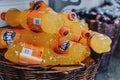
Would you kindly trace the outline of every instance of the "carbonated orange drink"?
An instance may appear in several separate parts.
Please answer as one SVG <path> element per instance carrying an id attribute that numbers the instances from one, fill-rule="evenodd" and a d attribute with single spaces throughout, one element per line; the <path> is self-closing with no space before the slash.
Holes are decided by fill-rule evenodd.
<path id="1" fill-rule="evenodd" d="M 53 36 L 50 34 L 48 34 L 44 32 L 38 33 L 33 32 L 28 30 L 22 29 L 21 30 L 17 29 L 11 29 L 3 28 L 1 29 L 0 30 L 0 48 L 7 48 L 9 44 L 13 43 L 14 42 L 23 42 L 23 41 L 36 43 L 37 44 L 41 44 L 43 46 L 47 46 L 48 44 L 48 40 Z"/>
<path id="2" fill-rule="evenodd" d="M 29 17 L 27 19 L 28 25 L 31 30 L 40 31 L 42 31 L 48 33 L 53 33 L 51 34 L 56 33 L 57 33 L 60 28 L 61 28 L 62 24 L 62 20 L 61 19 L 56 12 L 45 13 L 44 11 L 34 10 L 30 12 L 27 17 Z"/>
<path id="3" fill-rule="evenodd" d="M 1 18 L 6 21 L 9 25 L 13 27 L 17 27 L 21 26 L 26 29 L 29 30 L 27 23 L 27 15 L 29 12 L 29 10 L 25 10 L 21 12 L 20 10 L 13 8 L 15 9 L 10 9 L 6 12 L 4 12 L 1 14 Z"/>
<path id="4" fill-rule="evenodd" d="M 18 64 L 29 65 L 27 64 L 31 65 L 36 64 L 41 64 L 42 60 L 42 56 L 44 48 L 43 46 L 32 43 L 26 42 L 21 42 L 17 43 L 14 43 L 10 44 L 8 49 L 6 53 L 4 55 L 5 58 L 14 63 Z"/>
<path id="5" fill-rule="evenodd" d="M 97 53 L 101 54 L 105 52 L 109 52 L 111 50 L 111 46 L 112 40 L 107 36 L 106 35 L 95 32 L 86 30 L 82 32 L 82 36 L 85 38 L 86 38 L 88 45 Z"/>
<path id="6" fill-rule="evenodd" d="M 56 40 L 54 39 L 50 40 L 50 48 L 45 48 L 43 58 L 43 64 L 54 64 L 52 65 L 59 64 L 75 64 L 79 63 L 85 59 L 86 57 L 90 55 L 90 50 L 88 46 L 83 45 L 79 43 L 77 43 L 67 40 L 66 39 L 62 37 L 58 37 L 58 39 Z"/>

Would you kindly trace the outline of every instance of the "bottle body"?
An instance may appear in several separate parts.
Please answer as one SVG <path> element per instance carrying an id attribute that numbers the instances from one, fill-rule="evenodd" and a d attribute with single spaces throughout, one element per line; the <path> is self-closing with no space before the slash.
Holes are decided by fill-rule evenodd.
<path id="1" fill-rule="evenodd" d="M 72 44 L 71 48 L 67 51 L 69 52 L 64 54 L 59 54 L 57 53 L 53 50 L 49 48 L 45 48 L 43 54 L 44 52 L 43 59 L 43 63 L 42 64 L 54 65 L 59 64 L 77 64 L 82 62 L 86 57 L 90 56 L 90 51 L 89 47 L 83 46 L 85 45 L 78 44 L 74 43 L 76 44 Z"/>
<path id="2" fill-rule="evenodd" d="M 29 25 L 28 27 L 27 16 L 30 12 L 30 10 L 25 10 L 21 12 L 20 13 L 18 18 L 20 26 L 26 29 L 26 30 L 30 30 Z"/>
<path id="3" fill-rule="evenodd" d="M 66 39 L 62 37 L 54 37 L 54 38 L 50 40 L 50 47 L 45 49 L 43 53 L 44 53 L 43 58 L 43 64 L 51 64 L 49 65 L 53 64 L 51 65 L 60 64 L 74 64 L 81 63 L 81 61 L 82 61 L 87 57 L 90 55 L 90 50 L 88 46 L 87 45 L 83 45 L 79 43 L 74 42 Z"/>
<path id="4" fill-rule="evenodd" d="M 107 36 L 103 34 L 96 33 L 91 39 L 90 42 L 91 48 L 98 53 L 100 53 L 109 52 L 111 49 L 111 43 L 112 43 L 111 39 Z"/>
<path id="5" fill-rule="evenodd" d="M 30 30 L 27 24 L 27 16 L 30 11 L 31 10 L 25 10 L 21 12 L 20 10 L 13 8 L 15 9 L 10 9 L 6 12 L 2 12 L 6 14 L 1 14 L 1 19 L 6 21 L 11 27 L 22 27 L 28 30 Z"/>
<path id="6" fill-rule="evenodd" d="M 5 21 L 11 26 L 16 26 L 14 27 L 20 26 L 19 22 L 18 17 L 20 13 L 21 12 L 17 9 L 10 9 L 6 12 L 5 17 Z"/>
<path id="7" fill-rule="evenodd" d="M 5 58 L 14 63 L 19 64 L 28 65 L 41 64 L 42 60 L 41 56 L 42 58 L 42 55 L 44 48 L 43 46 L 28 42 L 20 42 L 18 43 L 14 43 L 10 44 L 8 49 L 6 53 L 4 55 Z"/>
<path id="8" fill-rule="evenodd" d="M 82 36 L 87 39 L 86 40 L 86 41 L 89 46 L 97 53 L 101 54 L 107 52 L 109 52 L 111 50 L 111 46 L 112 40 L 107 36 L 103 34 L 98 33 L 93 31 L 88 31 L 86 30 L 82 32 Z"/>
<path id="9" fill-rule="evenodd" d="M 62 25 L 62 20 L 61 19 L 56 12 L 51 12 L 47 13 L 43 11 L 35 10 L 34 10 L 30 12 L 27 17 L 27 22 L 30 29 L 36 31 L 42 31 L 48 33 L 53 33 L 51 34 L 56 33 L 57 33 L 60 28 Z"/>
<path id="10" fill-rule="evenodd" d="M 1 47 L 0 48 L 7 48 L 9 44 L 13 43 L 14 42 L 18 43 L 19 42 L 25 42 L 23 41 L 28 42 L 32 42 L 37 44 L 41 44 L 43 46 L 47 46 L 48 44 L 47 45 L 48 41 L 46 40 L 48 40 L 53 36 L 51 34 L 43 33 L 45 32 L 37 33 L 27 30 L 23 29 L 12 29 L 2 28 L 4 29 L 0 29 L 1 35 L 0 33 L 0 38 L 1 42 L 0 45 Z"/>

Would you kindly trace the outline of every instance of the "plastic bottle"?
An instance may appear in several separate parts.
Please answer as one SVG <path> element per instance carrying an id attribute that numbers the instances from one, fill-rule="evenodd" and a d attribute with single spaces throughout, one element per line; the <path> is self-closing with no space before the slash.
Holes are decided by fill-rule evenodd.
<path id="1" fill-rule="evenodd" d="M 85 39 L 86 38 L 88 45 L 96 52 L 100 54 L 104 53 L 105 52 L 109 52 L 111 50 L 111 46 L 112 40 L 107 36 L 106 35 L 95 32 L 86 30 L 85 29 L 82 33 L 82 35 Z"/>
<path id="2" fill-rule="evenodd" d="M 90 50 L 88 46 L 83 45 L 79 43 L 75 43 L 71 41 L 67 40 L 63 37 L 58 37 L 56 41 L 56 39 L 51 39 L 50 42 L 50 48 L 45 48 L 44 52 L 42 53 L 44 53 L 43 58 L 43 64 L 53 65 L 58 64 L 75 64 L 79 63 L 85 59 L 86 57 L 90 55 Z"/>
<path id="3" fill-rule="evenodd" d="M 1 19 L 6 21 L 9 25 L 13 27 L 17 27 L 21 26 L 26 29 L 29 30 L 27 23 L 27 15 L 29 12 L 29 10 L 25 10 L 21 12 L 20 10 L 13 8 L 14 9 L 10 9 L 6 12 L 1 13 Z"/>
<path id="4" fill-rule="evenodd" d="M 17 29 L 13 29 L 1 28 L 0 31 L 0 48 L 7 48 L 8 44 L 15 42 L 24 42 L 22 41 L 37 43 L 37 44 L 41 44 L 43 46 L 47 46 L 48 44 L 48 40 L 53 36 L 50 34 L 48 34 L 44 32 L 38 33 L 33 32 L 28 30 L 22 29 L 21 30 Z"/>
<path id="5" fill-rule="evenodd" d="M 47 41 L 49 41 L 49 46 L 45 46 L 45 47 L 32 42 L 27 42 L 23 41 L 25 42 L 14 43 L 10 44 L 8 49 L 4 56 L 5 56 L 5 58 L 14 63 L 19 64 L 29 65 L 34 64 L 43 64 L 48 65 L 65 64 L 75 64 L 79 63 L 84 60 L 84 59 L 90 55 L 90 51 L 89 47 L 81 44 L 72 42 L 73 41 L 65 40 L 64 37 L 59 37 L 55 35 Z M 44 39 L 44 42 L 42 43 L 46 44 Z"/>
<path id="6" fill-rule="evenodd" d="M 40 31 L 41 31 L 42 28 L 42 32 L 43 31 L 47 33 L 57 33 L 60 28 L 61 28 L 63 24 L 61 19 L 56 12 L 45 13 L 44 11 L 34 10 L 30 12 L 27 17 L 29 17 L 27 19 L 28 25 L 31 30 Z"/>
<path id="7" fill-rule="evenodd" d="M 33 30 L 37 31 L 41 31 L 41 30 L 48 33 L 57 33 L 60 28 L 60 26 L 61 28 L 63 24 L 61 19 L 56 12 L 45 3 L 41 0 L 37 0 L 39 1 L 34 2 L 36 1 L 30 3 L 30 6 L 32 11 L 29 15 L 28 13 L 28 24 L 30 29 Z"/>
<path id="8" fill-rule="evenodd" d="M 10 44 L 8 49 L 4 55 L 5 58 L 12 62 L 17 64 L 30 65 L 37 64 L 41 64 L 42 60 L 42 56 L 44 48 L 43 46 L 35 44 L 32 42 L 33 43 L 27 42 L 20 42 L 18 43 L 14 43 Z"/>
<path id="9" fill-rule="evenodd" d="M 28 15 L 28 23 L 29 27 L 33 30 L 40 31 L 39 27 L 40 28 L 45 32 L 50 33 L 57 33 L 60 28 L 60 26 L 61 28 L 63 24 L 61 19 L 56 12 L 45 3 L 41 0 L 37 0 L 39 1 L 34 2 L 33 1 L 31 6 L 33 11 Z"/>
<path id="10" fill-rule="evenodd" d="M 14 9 L 9 9 L 8 11 L 1 14 L 2 19 L 8 21 L 6 22 L 12 26 L 19 26 L 20 25 L 18 19 L 17 20 L 19 13 L 20 15 L 20 11 L 18 9 L 12 8 Z"/>

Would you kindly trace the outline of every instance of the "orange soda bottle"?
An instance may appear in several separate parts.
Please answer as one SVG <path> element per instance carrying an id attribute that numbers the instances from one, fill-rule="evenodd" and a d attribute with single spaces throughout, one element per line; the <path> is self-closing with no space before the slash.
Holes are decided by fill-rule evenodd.
<path id="1" fill-rule="evenodd" d="M 1 28 L 0 31 L 0 48 L 7 48 L 9 44 L 13 43 L 14 42 L 23 42 L 23 41 L 36 43 L 37 44 L 41 44 L 43 46 L 48 46 L 48 40 L 53 36 L 50 34 L 48 34 L 44 32 L 38 33 L 33 32 L 28 30 L 22 29 L 21 30 L 17 29 L 13 29 Z"/>
<path id="2" fill-rule="evenodd" d="M 44 11 L 36 10 L 31 11 L 28 15 L 27 18 L 28 25 L 31 30 L 38 31 L 42 31 L 48 33 L 53 33 L 51 34 L 56 33 L 57 33 L 60 28 L 61 28 L 62 24 L 63 24 L 61 19 L 56 12 L 51 12 L 47 13 Z"/>
<path id="3" fill-rule="evenodd" d="M 86 37 L 87 43 L 95 52 L 96 52 L 100 54 L 104 53 L 105 52 L 109 52 L 111 50 L 111 46 L 112 40 L 107 36 L 103 34 L 101 34 L 97 32 L 90 31 L 86 30 L 85 29 L 82 33 L 82 35 L 85 39 Z"/>
<path id="4" fill-rule="evenodd" d="M 43 64 L 55 65 L 56 64 L 75 64 L 79 63 L 85 59 L 86 57 L 90 55 L 90 50 L 88 46 L 83 45 L 79 43 L 75 43 L 71 41 L 67 40 L 63 37 L 56 37 L 55 35 L 55 38 L 50 40 L 50 48 L 45 48 L 44 52 L 42 53 L 44 53 L 43 58 Z"/>
<path id="5" fill-rule="evenodd" d="M 34 44 L 35 43 L 25 42 L 21 42 L 17 43 L 14 43 L 10 44 L 8 49 L 4 55 L 5 58 L 10 61 L 17 64 L 31 65 L 36 64 L 41 64 L 42 60 L 42 56 L 44 48 L 43 46 Z"/>
<path id="6" fill-rule="evenodd" d="M 29 28 L 32 30 L 39 31 L 43 31 L 49 33 L 57 33 L 57 32 L 60 28 L 62 25 L 62 20 L 61 19 L 56 12 L 45 3 L 41 0 L 39 0 L 35 2 L 31 2 L 30 5 L 32 12 L 31 10 L 31 14 L 30 12 L 27 17 L 29 18 L 27 19 L 28 21 Z"/>
<path id="7" fill-rule="evenodd" d="M 21 26 L 28 30 L 29 30 L 27 23 L 27 15 L 29 12 L 29 10 L 25 10 L 21 12 L 20 10 L 13 8 L 15 9 L 10 9 L 6 12 L 1 13 L 1 19 L 6 21 L 10 26 L 15 27 Z"/>

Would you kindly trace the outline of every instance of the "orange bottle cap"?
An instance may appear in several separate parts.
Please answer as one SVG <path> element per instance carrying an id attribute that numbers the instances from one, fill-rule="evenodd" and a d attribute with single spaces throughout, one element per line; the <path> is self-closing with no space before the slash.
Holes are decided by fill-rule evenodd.
<path id="1" fill-rule="evenodd" d="M 82 37 L 86 38 L 88 46 L 90 46 L 90 39 L 91 35 L 89 31 L 87 30 L 83 30 L 81 34 L 82 36 Z"/>
<path id="2" fill-rule="evenodd" d="M 90 32 L 87 30 L 83 30 L 81 34 L 84 38 L 89 38 L 90 36 Z"/>
<path id="3" fill-rule="evenodd" d="M 70 46 L 71 45 L 69 41 L 64 39 L 64 37 L 61 38 L 61 36 L 58 40 L 58 44 L 57 42 L 54 46 L 54 51 L 59 54 L 64 54 L 68 53 L 68 49 Z"/>
<path id="4" fill-rule="evenodd" d="M 64 44 L 65 37 L 59 37 L 58 40 L 58 46 L 63 46 Z"/>
<path id="5" fill-rule="evenodd" d="M 2 20 L 6 20 L 5 19 L 6 12 L 2 12 L 0 16 Z"/>
<path id="6" fill-rule="evenodd" d="M 73 41 L 75 42 L 79 42 L 81 38 L 80 35 L 74 35 Z"/>
<path id="7" fill-rule="evenodd" d="M 62 52 L 59 48 L 58 44 L 57 43 L 54 47 L 54 51 L 59 54 L 63 54 L 65 52 Z"/>
<path id="8" fill-rule="evenodd" d="M 34 5 L 33 9 L 36 10 L 44 8 L 47 8 L 49 6 L 41 0 L 39 0 L 35 2 Z"/>
<path id="9" fill-rule="evenodd" d="M 68 13 L 68 19 L 71 21 L 75 20 L 77 18 L 77 14 L 75 12 L 72 12 Z"/>
<path id="10" fill-rule="evenodd" d="M 69 29 L 66 27 L 61 27 L 59 31 L 59 32 L 61 36 L 65 36 L 69 33 Z"/>

